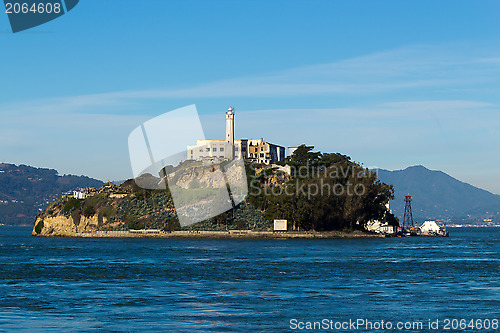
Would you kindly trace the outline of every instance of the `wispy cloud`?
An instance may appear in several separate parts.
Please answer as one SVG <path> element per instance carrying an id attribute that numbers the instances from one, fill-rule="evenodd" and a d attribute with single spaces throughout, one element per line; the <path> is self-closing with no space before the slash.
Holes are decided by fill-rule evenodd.
<path id="1" fill-rule="evenodd" d="M 270 98 L 310 96 L 363 96 L 377 94 L 392 94 L 425 89 L 429 91 L 454 92 L 482 89 L 500 88 L 500 58 L 492 56 L 486 51 L 469 52 L 469 47 L 461 45 L 447 46 L 432 46 L 418 45 L 334 62 L 296 68 L 270 73 L 207 83 L 185 88 L 163 88 L 144 90 L 123 91 L 48 99 L 0 105 L 0 112 L 21 110 L 30 111 L 90 111 L 127 105 L 134 101 L 157 99 L 228 98 L 239 97 L 263 97 Z"/>
<path id="2" fill-rule="evenodd" d="M 281 107 L 264 109 L 251 103 L 246 111 L 238 108 L 237 137 L 264 137 L 272 142 L 287 145 L 304 142 L 314 144 L 322 151 L 338 151 L 351 154 L 355 159 L 386 168 L 400 168 L 413 164 L 426 164 L 427 158 L 442 165 L 464 163 L 464 156 L 468 156 L 466 161 L 473 164 L 486 160 L 499 164 L 500 120 L 498 113 L 498 91 L 500 87 L 500 59 L 490 52 L 459 45 L 443 47 L 419 45 L 323 64 L 302 67 L 276 72 L 202 84 L 185 88 L 165 88 L 111 92 L 78 96 L 58 97 L 0 105 L 0 149 L 10 162 L 29 159 L 33 164 L 42 165 L 49 150 L 61 171 L 86 173 L 101 178 L 123 178 L 130 173 L 126 139 L 131 130 L 148 118 L 144 105 L 152 102 L 158 105 L 171 100 L 187 100 L 189 105 L 195 99 L 220 99 L 236 101 L 244 97 L 273 99 Z M 201 116 L 208 137 L 218 138 L 224 126 L 219 115 L 206 114 Z M 299 100 L 314 102 L 315 108 L 296 108 L 295 103 Z M 343 108 L 334 107 L 340 98 L 348 99 Z M 169 110 L 148 112 L 155 115 Z M 427 166 L 441 168 L 437 164 Z"/>

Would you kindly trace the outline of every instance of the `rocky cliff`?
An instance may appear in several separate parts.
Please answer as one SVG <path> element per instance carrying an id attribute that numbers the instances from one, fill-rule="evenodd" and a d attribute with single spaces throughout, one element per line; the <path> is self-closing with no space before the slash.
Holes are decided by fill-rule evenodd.
<path id="1" fill-rule="evenodd" d="M 44 217 L 46 218 L 39 217 L 36 219 L 32 234 L 35 236 L 77 236 L 84 232 L 94 232 L 99 224 L 98 217 L 99 216 L 81 217 L 79 221 L 75 220 L 71 217 L 67 217 L 63 215 L 52 217 Z M 108 221 L 104 216 L 103 223 L 107 225 Z"/>
<path id="2" fill-rule="evenodd" d="M 170 189 L 164 186 L 159 178 L 147 175 L 135 180 L 131 179 L 118 186 L 111 183 L 105 183 L 100 189 L 88 188 L 82 192 L 83 199 L 76 198 L 71 195 L 64 195 L 50 205 L 36 217 L 32 234 L 36 236 L 78 236 L 84 233 L 93 233 L 103 231 L 122 231 L 142 229 L 152 229 L 168 231 L 177 230 L 233 230 L 237 229 L 270 230 L 272 223 L 264 218 L 264 212 L 258 210 L 245 201 L 239 202 L 234 210 L 206 220 L 200 223 L 181 228 Z M 207 191 L 215 189 L 219 190 L 226 189 L 226 181 L 234 183 L 246 175 L 230 164 L 225 171 L 225 177 L 214 177 L 215 170 L 213 166 L 189 165 L 181 170 L 169 170 L 168 183 L 172 189 L 191 190 L 196 194 L 200 194 L 199 201 L 196 196 L 189 198 L 204 204 L 207 200 Z M 278 181 L 273 178 L 273 182 Z"/>

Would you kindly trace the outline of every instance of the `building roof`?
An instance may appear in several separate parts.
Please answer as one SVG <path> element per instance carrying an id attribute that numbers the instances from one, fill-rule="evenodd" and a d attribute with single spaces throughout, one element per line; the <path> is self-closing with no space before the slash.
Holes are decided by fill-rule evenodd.
<path id="1" fill-rule="evenodd" d="M 425 221 L 420 228 L 421 230 L 426 231 L 430 230 L 433 231 L 439 231 L 440 229 L 439 225 L 434 221 Z"/>

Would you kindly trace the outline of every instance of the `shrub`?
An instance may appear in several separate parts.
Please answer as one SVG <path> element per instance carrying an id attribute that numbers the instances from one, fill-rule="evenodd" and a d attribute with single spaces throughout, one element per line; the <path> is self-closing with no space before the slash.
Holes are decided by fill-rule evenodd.
<path id="1" fill-rule="evenodd" d="M 169 219 L 166 224 L 164 228 L 164 231 L 171 231 L 180 230 L 181 228 L 181 226 L 177 218 L 172 218 L 174 219 Z"/>
<path id="2" fill-rule="evenodd" d="M 84 210 L 83 215 L 88 218 L 89 217 L 94 216 L 96 212 L 95 208 L 93 207 L 95 206 L 89 205 L 91 206 L 87 206 Z"/>
<path id="3" fill-rule="evenodd" d="M 236 225 L 239 230 L 245 230 L 247 229 L 247 225 L 245 221 L 240 221 L 236 222 Z"/>
<path id="4" fill-rule="evenodd" d="M 129 215 L 126 219 L 126 224 L 128 228 L 128 229 L 132 230 L 136 230 L 140 229 L 140 226 L 137 218 L 131 215 Z"/>
<path id="5" fill-rule="evenodd" d="M 74 210 L 80 208 L 81 206 L 82 201 L 75 198 L 70 198 L 66 203 L 64 206 L 64 209 L 63 209 L 65 213 L 69 213 Z"/>
<path id="6" fill-rule="evenodd" d="M 103 199 L 102 195 L 94 195 L 86 198 L 85 201 L 86 205 L 95 206 L 101 201 L 103 200 Z"/>
<path id="7" fill-rule="evenodd" d="M 71 214 L 71 216 L 75 225 L 78 226 L 80 223 L 81 216 L 79 212 L 79 211 L 74 210 Z"/>
<path id="8" fill-rule="evenodd" d="M 42 229 L 43 229 L 44 225 L 44 221 L 42 220 L 40 221 L 39 221 L 35 227 L 35 230 L 36 234 L 40 234 Z"/>
<path id="9" fill-rule="evenodd" d="M 115 215 L 116 213 L 113 208 L 112 206 L 105 206 L 107 207 L 103 207 L 100 211 L 102 214 L 102 216 L 108 218 L 108 219 Z"/>

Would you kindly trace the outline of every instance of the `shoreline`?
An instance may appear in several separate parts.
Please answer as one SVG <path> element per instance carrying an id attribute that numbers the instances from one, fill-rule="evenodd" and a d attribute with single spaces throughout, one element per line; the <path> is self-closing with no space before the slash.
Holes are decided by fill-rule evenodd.
<path id="1" fill-rule="evenodd" d="M 45 235 L 43 234 L 33 234 L 33 236 L 40 237 L 62 237 L 85 238 L 160 238 L 211 239 L 335 239 L 374 238 L 385 238 L 385 234 L 378 234 L 359 231 L 350 232 L 338 231 L 316 232 L 284 232 L 262 231 L 241 230 L 219 231 L 174 231 L 168 232 L 156 230 L 134 230 L 132 231 L 103 231 L 72 233 L 65 233 Z"/>

